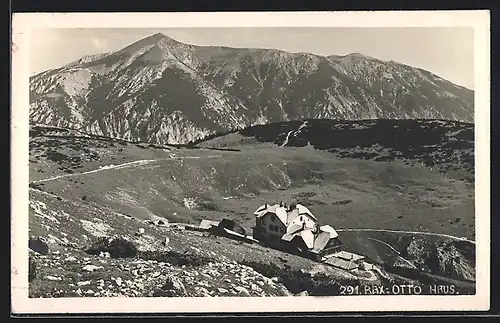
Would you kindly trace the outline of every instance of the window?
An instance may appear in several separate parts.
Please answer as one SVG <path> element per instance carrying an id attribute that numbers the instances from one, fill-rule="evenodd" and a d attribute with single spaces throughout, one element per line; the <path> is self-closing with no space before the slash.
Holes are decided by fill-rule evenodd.
<path id="1" fill-rule="evenodd" d="M 303 221 L 303 217 L 301 215 L 299 218 L 300 221 Z"/>
<path id="2" fill-rule="evenodd" d="M 276 219 L 274 215 L 271 215 L 271 221 L 274 222 L 276 221 Z"/>
<path id="3" fill-rule="evenodd" d="M 280 227 L 280 233 L 284 233 L 284 228 L 282 227 Z"/>
<path id="4" fill-rule="evenodd" d="M 283 228 L 281 226 L 281 228 L 276 225 L 274 225 L 270 224 L 269 227 L 270 231 L 279 232 L 281 232 L 279 231 L 283 232 Z"/>

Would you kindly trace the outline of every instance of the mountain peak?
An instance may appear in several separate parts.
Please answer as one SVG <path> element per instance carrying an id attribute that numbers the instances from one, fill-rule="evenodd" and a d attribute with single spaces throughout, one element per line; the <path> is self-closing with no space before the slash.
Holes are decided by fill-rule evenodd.
<path id="1" fill-rule="evenodd" d="M 159 41 L 163 39 L 173 40 L 173 39 L 160 32 L 158 32 L 143 39 L 148 39 L 152 41 Z"/>
<path id="2" fill-rule="evenodd" d="M 160 144 L 186 143 L 211 133 L 237 129 L 257 123 L 310 118 L 355 120 L 380 118 L 387 119 L 429 118 L 473 121 L 473 92 L 456 86 L 420 70 L 396 63 L 391 64 L 357 53 L 346 55 L 325 57 L 309 53 L 294 53 L 273 49 L 237 48 L 202 46 L 182 43 L 161 33 L 153 33 L 121 50 L 94 61 L 94 57 L 81 59 L 85 64 L 78 62 L 74 70 L 57 69 L 30 80 L 30 122 L 77 128 L 96 134 Z M 397 76 L 386 82 L 390 75 Z"/>
<path id="3" fill-rule="evenodd" d="M 125 53 L 129 53 L 134 52 L 140 49 L 147 46 L 151 46 L 159 43 L 160 42 L 165 42 L 171 44 L 177 44 L 181 43 L 177 41 L 172 38 L 171 38 L 160 32 L 159 32 L 139 40 L 132 44 L 122 49 L 120 52 Z"/>

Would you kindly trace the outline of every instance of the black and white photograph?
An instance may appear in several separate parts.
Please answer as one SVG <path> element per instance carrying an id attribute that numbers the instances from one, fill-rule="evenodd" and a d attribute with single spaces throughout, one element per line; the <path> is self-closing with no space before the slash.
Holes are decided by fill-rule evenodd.
<path id="1" fill-rule="evenodd" d="M 435 25 L 402 24 L 394 12 L 375 20 L 378 25 L 366 25 L 367 16 L 339 16 L 339 24 L 302 24 L 290 15 L 289 25 L 257 24 L 224 25 L 217 16 L 205 23 L 185 13 L 176 20 L 142 17 L 133 24 L 133 13 L 123 18 L 96 15 L 91 22 L 82 16 L 43 19 L 24 29 L 22 44 L 13 42 L 13 52 L 25 53 L 18 67 L 23 76 L 19 90 L 13 93 L 13 119 L 26 135 L 17 148 L 22 159 L 11 167 L 19 176 L 19 215 L 13 215 L 16 244 L 14 276 L 25 272 L 18 287 L 27 300 L 49 299 L 45 306 L 66 300 L 97 303 L 115 300 L 115 311 L 133 311 L 128 299 L 143 299 L 142 310 L 150 303 L 172 310 L 164 298 L 190 300 L 189 304 L 217 304 L 215 311 L 232 311 L 222 302 L 256 310 L 260 303 L 269 312 L 273 302 L 318 308 L 336 310 L 358 303 L 360 309 L 383 310 L 394 296 L 411 308 L 446 300 L 442 308 L 483 307 L 488 303 L 488 251 L 489 231 L 489 167 L 476 158 L 488 158 L 489 80 L 484 71 L 489 71 L 489 49 L 487 20 L 480 10 L 455 26 L 440 18 Z M 378 305 L 362 306 L 368 295 Z M 198 311 L 195 305 L 185 311 Z"/>

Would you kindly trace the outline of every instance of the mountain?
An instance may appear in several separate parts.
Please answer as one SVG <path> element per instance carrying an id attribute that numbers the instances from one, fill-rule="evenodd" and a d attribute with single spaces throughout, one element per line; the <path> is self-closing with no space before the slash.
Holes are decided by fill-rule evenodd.
<path id="1" fill-rule="evenodd" d="M 356 53 L 344 56 L 322 56 L 306 53 L 292 53 L 271 49 L 244 49 L 210 46 L 196 46 L 179 42 L 162 34 L 154 34 L 113 53 L 87 56 L 65 66 L 38 74 L 30 78 L 30 123 L 73 128 L 94 134 L 130 140 L 161 144 L 187 143 L 214 133 L 244 128 L 251 125 L 293 120 L 324 118 L 353 120 L 382 118 L 387 119 L 401 119 L 416 118 L 473 121 L 473 91 L 453 84 L 427 71 L 394 62 L 386 62 Z"/>

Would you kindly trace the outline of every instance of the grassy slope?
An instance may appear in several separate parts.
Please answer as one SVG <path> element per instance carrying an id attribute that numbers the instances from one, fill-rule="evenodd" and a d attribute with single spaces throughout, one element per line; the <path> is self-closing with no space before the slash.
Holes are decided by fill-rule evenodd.
<path id="1" fill-rule="evenodd" d="M 205 157 L 180 159 L 167 158 L 146 164 L 123 169 L 110 170 L 58 179 L 41 184 L 45 191 L 55 192 L 65 198 L 78 199 L 85 198 L 90 202 L 112 207 L 120 212 L 145 219 L 154 214 L 172 220 L 187 219 L 198 222 L 200 218 L 229 216 L 239 220 L 249 228 L 254 220 L 251 214 L 262 202 L 298 199 L 309 205 L 313 212 L 324 222 L 338 228 L 376 228 L 417 231 L 423 230 L 473 238 L 474 208 L 473 192 L 465 183 L 422 166 L 409 166 L 399 162 L 375 162 L 334 157 L 330 154 L 314 152 L 308 148 L 289 148 L 285 149 L 263 149 L 240 152 L 188 151 L 183 154 L 205 153 Z M 183 199 L 193 199 L 201 204 L 196 210 L 187 209 Z M 136 159 L 146 159 L 151 157 L 137 154 Z M 92 167 L 99 167 L 97 161 Z"/>

